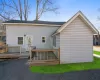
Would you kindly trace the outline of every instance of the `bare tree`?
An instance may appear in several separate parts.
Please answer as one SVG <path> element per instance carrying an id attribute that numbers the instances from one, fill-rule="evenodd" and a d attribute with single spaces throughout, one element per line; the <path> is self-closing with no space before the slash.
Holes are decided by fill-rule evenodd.
<path id="1" fill-rule="evenodd" d="M 38 20 L 43 14 L 44 13 L 50 11 L 57 13 L 58 7 L 54 5 L 54 4 L 53 0 L 36 0 L 36 20 Z"/>
<path id="2" fill-rule="evenodd" d="M 28 12 L 29 7 L 28 4 L 28 0 L 24 0 L 24 14 L 23 12 L 25 21 L 27 21 L 28 15 L 29 10 Z"/>
<path id="3" fill-rule="evenodd" d="M 29 12 L 30 8 L 29 10 L 29 6 L 28 1 L 30 0 L 0 0 L 0 18 L 6 20 L 14 19 L 15 18 L 20 18 L 18 19 L 23 20 L 27 21 Z"/>

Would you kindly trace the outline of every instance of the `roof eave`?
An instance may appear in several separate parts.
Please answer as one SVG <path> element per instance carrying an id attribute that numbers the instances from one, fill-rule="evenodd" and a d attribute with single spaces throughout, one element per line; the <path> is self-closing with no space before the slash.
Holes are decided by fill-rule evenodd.
<path id="1" fill-rule="evenodd" d="M 28 25 L 41 26 L 47 26 L 45 25 L 54 26 L 60 26 L 62 25 L 50 24 L 42 24 L 30 23 L 3 23 L 1 24 L 10 25 Z"/>

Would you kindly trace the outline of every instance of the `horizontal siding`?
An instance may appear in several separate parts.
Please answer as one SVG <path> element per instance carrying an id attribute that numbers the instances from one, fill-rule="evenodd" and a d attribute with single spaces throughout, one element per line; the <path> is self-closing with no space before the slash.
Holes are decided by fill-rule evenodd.
<path id="1" fill-rule="evenodd" d="M 60 45 L 60 34 L 57 34 L 56 37 L 56 46 L 57 47 L 53 46 L 54 49 L 59 49 Z M 58 52 L 54 52 L 54 53 L 58 58 Z"/>
<path id="2" fill-rule="evenodd" d="M 61 50 L 60 55 L 60 59 L 61 63 L 69 63 L 84 62 L 89 62 L 93 60 L 92 48 L 93 46 L 93 34 L 90 28 L 78 17 L 69 25 L 67 26 L 66 27 L 60 34 L 60 52 Z"/>
<path id="3" fill-rule="evenodd" d="M 8 45 L 9 46 L 19 46 L 18 44 L 17 37 L 24 37 L 24 43 L 22 46 L 21 44 L 22 48 L 24 48 L 25 49 L 26 47 L 25 43 L 26 44 L 24 35 L 26 34 L 27 35 L 31 35 L 33 37 L 32 46 L 36 46 L 36 48 L 45 49 L 52 49 L 53 47 L 52 37 L 50 36 L 60 27 L 55 27 L 41 26 L 29 26 L 25 25 L 27 26 L 23 25 L 25 26 L 19 25 L 7 25 L 6 34 L 7 35 L 6 42 Z M 46 43 L 42 43 L 42 36 L 45 36 L 46 38 Z"/>

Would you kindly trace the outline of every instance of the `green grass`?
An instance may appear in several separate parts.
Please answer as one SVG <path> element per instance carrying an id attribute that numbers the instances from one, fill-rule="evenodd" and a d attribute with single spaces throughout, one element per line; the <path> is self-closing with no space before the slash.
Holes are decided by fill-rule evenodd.
<path id="1" fill-rule="evenodd" d="M 93 50 L 94 54 L 100 55 L 100 52 L 98 51 L 94 51 Z"/>
<path id="2" fill-rule="evenodd" d="M 100 69 L 100 59 L 98 58 L 94 58 L 94 61 L 93 62 L 83 63 L 79 63 L 69 64 L 65 64 L 50 66 L 34 66 L 30 67 L 30 71 L 40 73 L 61 73 L 73 71 L 87 70 L 94 69 Z"/>

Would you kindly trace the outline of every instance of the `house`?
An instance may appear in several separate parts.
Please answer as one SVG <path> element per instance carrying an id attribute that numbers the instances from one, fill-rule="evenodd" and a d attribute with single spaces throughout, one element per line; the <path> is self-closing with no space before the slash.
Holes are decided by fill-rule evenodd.
<path id="1" fill-rule="evenodd" d="M 89 62 L 93 61 L 93 34 L 98 34 L 98 31 L 89 20 L 85 17 L 81 11 L 79 11 L 70 19 L 66 22 L 58 22 L 40 21 L 28 21 L 12 20 L 4 22 L 3 24 L 6 25 L 6 42 L 8 45 L 9 46 L 18 46 L 20 45 L 22 49 L 22 52 L 27 51 L 28 51 L 28 43 L 27 39 L 30 38 L 32 47 L 33 46 L 36 46 L 37 49 L 56 49 L 60 48 L 60 64 L 69 63 L 85 62 Z M 14 51 L 16 51 L 15 49 Z M 55 54 L 56 56 L 56 53 Z"/>
<path id="2" fill-rule="evenodd" d="M 100 44 L 100 31 L 99 29 L 99 34 L 94 34 L 93 37 L 93 45 L 95 46 L 99 46 Z"/>

